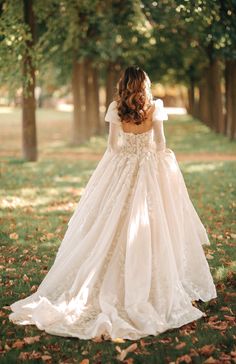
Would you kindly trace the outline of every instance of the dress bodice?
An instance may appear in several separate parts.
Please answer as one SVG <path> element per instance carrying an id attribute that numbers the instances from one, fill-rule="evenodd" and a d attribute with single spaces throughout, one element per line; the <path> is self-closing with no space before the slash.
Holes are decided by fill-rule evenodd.
<path id="1" fill-rule="evenodd" d="M 130 153 L 138 154 L 143 152 L 152 150 L 154 145 L 153 136 L 153 130 L 152 128 L 145 132 L 136 134 L 131 132 L 124 132 L 121 128 L 121 149 L 123 152 Z"/>

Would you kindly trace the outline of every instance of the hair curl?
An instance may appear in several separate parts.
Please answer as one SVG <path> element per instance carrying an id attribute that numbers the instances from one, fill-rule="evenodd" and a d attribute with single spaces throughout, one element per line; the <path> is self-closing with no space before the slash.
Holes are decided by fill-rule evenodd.
<path id="1" fill-rule="evenodd" d="M 148 76 L 144 70 L 137 66 L 131 66 L 127 67 L 121 76 L 117 84 L 117 91 L 115 97 L 116 102 L 117 100 L 117 106 L 118 114 L 122 122 L 131 122 L 131 120 L 137 125 L 143 123 L 147 117 L 147 110 L 144 109 L 144 106 L 147 100 L 151 103 L 152 97 L 150 88 L 151 84 L 150 80 Z"/>

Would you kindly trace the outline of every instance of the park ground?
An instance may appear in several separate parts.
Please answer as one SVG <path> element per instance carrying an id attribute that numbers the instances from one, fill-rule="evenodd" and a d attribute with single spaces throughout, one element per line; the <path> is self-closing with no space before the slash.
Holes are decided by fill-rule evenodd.
<path id="1" fill-rule="evenodd" d="M 179 329 L 170 330 L 156 337 L 150 336 L 134 342 L 118 339 L 113 341 L 95 340 L 87 341 L 50 335 L 32 326 L 17 326 L 8 321 L 8 317 L 10 304 L 33 293 L 53 263 L 56 252 L 67 227 L 67 223 L 75 208 L 86 184 L 106 148 L 107 134 L 93 138 L 79 147 L 70 145 L 71 123 L 71 114 L 50 110 L 38 110 L 39 161 L 35 163 L 25 163 L 21 158 L 21 140 L 20 111 L 0 113 L 0 149 L 1 167 L 0 174 L 1 261 L 0 308 L 1 331 L 0 344 L 0 363 L 76 363 L 88 364 L 95 363 L 146 363 L 150 364 L 181 363 L 229 364 L 236 363 L 236 336 L 234 312 L 236 307 L 235 274 L 236 257 L 235 246 L 236 231 L 234 218 L 235 204 L 235 187 L 236 143 L 209 130 L 206 126 L 186 115 L 172 116 L 165 126 L 168 147 L 174 151 L 178 160 L 192 201 L 209 234 L 211 245 L 203 247 L 217 288 L 218 297 L 210 302 L 194 302 L 195 305 L 205 312 L 206 316 Z"/>

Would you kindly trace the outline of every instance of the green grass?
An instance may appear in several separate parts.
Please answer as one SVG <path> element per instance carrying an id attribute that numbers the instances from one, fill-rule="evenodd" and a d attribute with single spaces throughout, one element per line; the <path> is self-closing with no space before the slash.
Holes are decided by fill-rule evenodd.
<path id="1" fill-rule="evenodd" d="M 192 118 L 190 119 L 188 115 L 178 117 L 174 116 L 170 117 L 170 120 L 165 123 L 165 127 L 168 143 L 176 152 L 197 153 L 208 153 L 219 153 L 236 154 L 236 145 L 235 141 L 231 141 L 226 137 L 222 135 L 216 133 L 212 131 L 205 125 L 198 120 Z"/>
<path id="2" fill-rule="evenodd" d="M 7 157 L 8 140 L 0 146 L 6 154 L 1 165 L 0 205 L 1 230 L 0 234 L 1 246 L 1 263 L 2 274 L 0 298 L 1 307 L 9 305 L 18 299 L 26 297 L 35 290 L 53 263 L 58 247 L 67 227 L 67 223 L 75 208 L 82 191 L 98 162 L 78 159 L 75 153 L 83 151 L 90 153 L 102 153 L 106 145 L 106 137 L 95 137 L 80 147 L 70 147 L 68 139 L 63 141 L 62 134 L 58 137 L 58 144 L 52 145 L 48 142 L 40 146 L 40 150 L 46 154 L 36 163 L 25 163 L 19 158 L 16 149 L 16 157 Z M 218 298 L 207 303 L 197 302 L 197 306 L 205 312 L 207 316 L 179 329 L 170 330 L 156 337 L 151 336 L 137 341 L 138 348 L 133 352 L 128 354 L 126 363 L 189 363 L 202 363 L 210 357 L 217 359 L 219 363 L 231 363 L 235 357 L 235 327 L 231 317 L 235 311 L 235 251 L 234 240 L 236 232 L 233 212 L 235 208 L 235 162 L 230 161 L 220 162 L 210 159 L 205 162 L 181 162 L 180 166 L 183 173 L 190 196 L 209 234 L 211 245 L 204 247 L 217 288 Z M 8 309 L 0 308 L 1 327 L 0 362 L 8 364 L 21 362 L 19 355 L 28 363 L 37 363 L 45 361 L 49 363 L 79 363 L 85 358 L 90 359 L 89 363 L 116 363 L 117 346 L 123 349 L 133 343 L 126 339 L 124 343 L 117 343 L 109 341 L 95 342 L 49 335 L 33 326 L 17 326 L 8 321 Z M 170 120 L 166 128 L 168 146 L 176 152 L 194 153 L 199 151 L 207 153 L 213 152 L 228 154 L 235 152 L 235 143 L 230 142 L 224 137 L 215 134 L 198 122 L 188 118 L 184 117 Z M 25 337 L 31 337 L 40 335 L 40 341 L 32 344 L 23 343 L 21 348 L 17 348 Z M 73 153 L 74 157 L 68 159 L 68 153 Z M 48 361 L 43 355 L 48 355 L 52 358 Z M 201 350 L 206 344 L 211 346 Z M 177 348 L 181 342 L 183 348 Z M 57 153 L 60 153 L 60 158 L 56 158 Z M 13 135 L 17 140 L 19 135 Z"/>

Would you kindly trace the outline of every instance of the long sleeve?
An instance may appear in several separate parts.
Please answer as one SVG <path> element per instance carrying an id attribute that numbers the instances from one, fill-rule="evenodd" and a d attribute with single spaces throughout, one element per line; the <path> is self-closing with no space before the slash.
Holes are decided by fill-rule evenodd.
<path id="1" fill-rule="evenodd" d="M 159 122 L 155 122 L 153 127 L 154 131 L 154 138 L 156 145 L 156 147 L 157 151 L 161 151 L 165 150 L 166 146 L 166 140 L 165 136 L 164 131 L 163 121 L 157 121 Z"/>
<path id="2" fill-rule="evenodd" d="M 115 152 L 119 151 L 119 142 L 118 144 L 119 136 L 119 132 L 120 128 L 117 124 L 110 122 L 109 128 L 109 132 L 107 145 L 107 149 L 110 151 Z"/>
<path id="3" fill-rule="evenodd" d="M 116 105 L 116 101 L 112 101 L 114 102 L 111 102 L 107 110 L 105 117 L 105 121 L 110 123 L 109 124 L 109 132 L 107 144 L 107 149 L 111 152 L 118 152 L 119 150 L 119 141 L 120 123 L 120 119 L 117 112 Z"/>
<path id="4" fill-rule="evenodd" d="M 153 122 L 154 136 L 154 140 L 156 144 L 156 147 L 157 151 L 164 151 L 166 147 L 166 140 L 164 132 L 164 127 L 163 122 L 164 120 L 168 120 L 168 114 L 167 114 L 165 109 L 164 108 L 163 102 L 161 99 L 157 99 L 156 101 L 155 99 L 155 109 L 153 115 Z"/>

